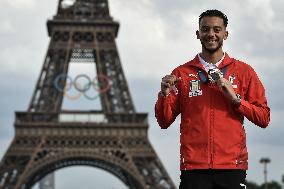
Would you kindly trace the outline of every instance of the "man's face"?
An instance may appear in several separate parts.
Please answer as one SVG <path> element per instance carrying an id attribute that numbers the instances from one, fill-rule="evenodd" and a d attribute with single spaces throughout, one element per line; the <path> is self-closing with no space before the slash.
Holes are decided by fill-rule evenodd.
<path id="1" fill-rule="evenodd" d="M 223 40 L 226 40 L 228 36 L 228 32 L 227 32 L 222 18 L 217 17 L 213 16 L 214 17 L 203 17 L 200 22 L 199 29 L 199 31 L 196 31 L 197 38 L 200 39 L 203 49 L 204 50 L 208 51 L 209 53 L 213 53 L 221 49 L 221 48 L 223 44 Z"/>

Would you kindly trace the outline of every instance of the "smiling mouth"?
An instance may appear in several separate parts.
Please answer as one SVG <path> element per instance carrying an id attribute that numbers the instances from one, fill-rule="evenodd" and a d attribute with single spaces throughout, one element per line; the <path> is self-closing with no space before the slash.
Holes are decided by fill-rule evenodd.
<path id="1" fill-rule="evenodd" d="M 213 40 L 209 40 L 211 41 L 206 41 L 206 44 L 209 46 L 215 46 L 217 43 L 217 41 Z"/>
<path id="2" fill-rule="evenodd" d="M 216 40 L 208 40 L 205 42 L 210 43 L 214 43 L 218 41 Z"/>

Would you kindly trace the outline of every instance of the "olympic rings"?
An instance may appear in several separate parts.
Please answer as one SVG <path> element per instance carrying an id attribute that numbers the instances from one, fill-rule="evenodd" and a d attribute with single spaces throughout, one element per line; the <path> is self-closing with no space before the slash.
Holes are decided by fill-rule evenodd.
<path id="1" fill-rule="evenodd" d="M 92 97 L 89 96 L 85 93 L 82 94 L 86 97 L 84 98 L 87 98 L 89 100 L 95 100 L 100 96 L 100 92 L 98 95 L 95 95 Z"/>
<path id="2" fill-rule="evenodd" d="M 101 84 L 103 80 L 104 81 L 108 84 L 107 85 L 105 88 L 100 89 L 101 85 L 100 87 L 100 83 L 96 83 L 98 84 L 94 85 L 93 84 L 94 89 L 100 92 L 101 93 L 103 93 L 107 91 L 111 87 L 111 83 L 109 78 L 107 76 L 103 75 L 98 75 L 96 78 L 98 79 L 95 80 L 95 77 L 93 81 L 95 84 L 96 82 L 96 80 L 99 81 L 99 78 L 101 78 Z M 98 88 L 95 88 L 96 85 L 98 86 Z"/>
<path id="3" fill-rule="evenodd" d="M 86 75 L 82 74 L 79 74 L 79 75 L 75 77 L 74 82 L 74 86 L 77 90 L 81 92 L 85 92 L 85 91 L 89 90 L 89 87 L 90 89 L 92 83 L 91 82 L 90 78 Z M 86 85 L 85 84 L 83 89 L 82 90 L 79 86 L 78 88 L 78 84 L 77 80 L 80 78 L 82 78 L 80 77 L 87 79 L 88 83 Z"/>
<path id="4" fill-rule="evenodd" d="M 53 84 L 56 90 L 60 92 L 63 92 L 64 96 L 72 100 L 75 100 L 81 97 L 83 93 L 85 98 L 89 100 L 93 100 L 97 99 L 100 95 L 102 93 L 104 93 L 109 90 L 112 85 L 111 81 L 107 76 L 103 75 L 99 75 L 92 80 L 88 76 L 84 74 L 80 74 L 75 77 L 73 82 L 71 77 L 65 74 L 60 74 L 53 80 Z M 99 94 L 95 95 L 91 96 L 86 93 L 91 89 L 91 85 L 92 87 Z M 72 87 L 73 86 L 78 92 L 78 94 L 71 96 L 68 92 Z M 85 82 L 81 85 L 80 82 Z"/>
<path id="5" fill-rule="evenodd" d="M 67 87 L 65 85 L 64 90 L 64 97 L 65 95 L 68 99 L 72 100 L 76 100 L 79 99 L 82 95 L 82 93 L 80 92 L 76 95 L 72 96 L 68 95 L 66 88 L 67 89 L 68 88 L 68 91 L 71 87 L 70 83 L 69 85 L 70 87 L 69 88 Z"/>
<path id="6" fill-rule="evenodd" d="M 66 75 L 67 74 L 62 74 L 58 75 L 54 80 L 53 83 L 55 87 L 58 91 L 63 92 L 66 90 L 69 90 L 71 88 L 71 84 L 70 87 L 66 89 L 66 85 L 64 86 L 63 87 L 63 88 L 58 85 L 63 84 L 64 84 L 65 79 L 69 79 L 70 81 L 70 83 L 72 83 L 72 79 L 71 77 Z M 62 79 L 61 81 L 59 80 Z"/>

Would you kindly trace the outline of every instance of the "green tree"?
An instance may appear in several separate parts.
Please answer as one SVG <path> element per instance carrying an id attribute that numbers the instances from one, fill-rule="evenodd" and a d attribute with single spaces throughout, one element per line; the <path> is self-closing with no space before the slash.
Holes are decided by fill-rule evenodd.
<path id="1" fill-rule="evenodd" d="M 264 183 L 259 186 L 259 185 L 254 182 L 250 181 L 245 180 L 247 181 L 245 181 L 246 187 L 248 189 L 266 189 L 265 186 L 265 184 Z M 272 181 L 267 183 L 268 185 L 268 189 L 282 189 L 281 184 L 279 184 L 279 183 L 275 181 Z"/>
<path id="2" fill-rule="evenodd" d="M 267 183 L 268 185 L 268 189 L 282 189 L 281 185 L 277 182 L 276 181 L 272 181 Z M 265 184 L 263 184 L 258 188 L 261 189 L 265 189 Z"/>
<path id="3" fill-rule="evenodd" d="M 249 181 L 246 180 L 245 183 L 247 189 L 261 189 L 259 187 L 255 182 Z"/>

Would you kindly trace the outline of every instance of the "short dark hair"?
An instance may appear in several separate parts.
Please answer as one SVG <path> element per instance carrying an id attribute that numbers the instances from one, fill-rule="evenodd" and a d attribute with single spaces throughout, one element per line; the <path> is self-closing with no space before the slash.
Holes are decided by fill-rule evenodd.
<path id="1" fill-rule="evenodd" d="M 202 13 L 201 14 L 199 17 L 199 25 L 200 23 L 202 18 L 205 17 L 211 17 L 215 16 L 220 18 L 223 19 L 224 25 L 226 28 L 228 24 L 228 19 L 226 15 L 222 12 L 218 10 L 214 9 L 210 10 L 208 10 Z"/>

